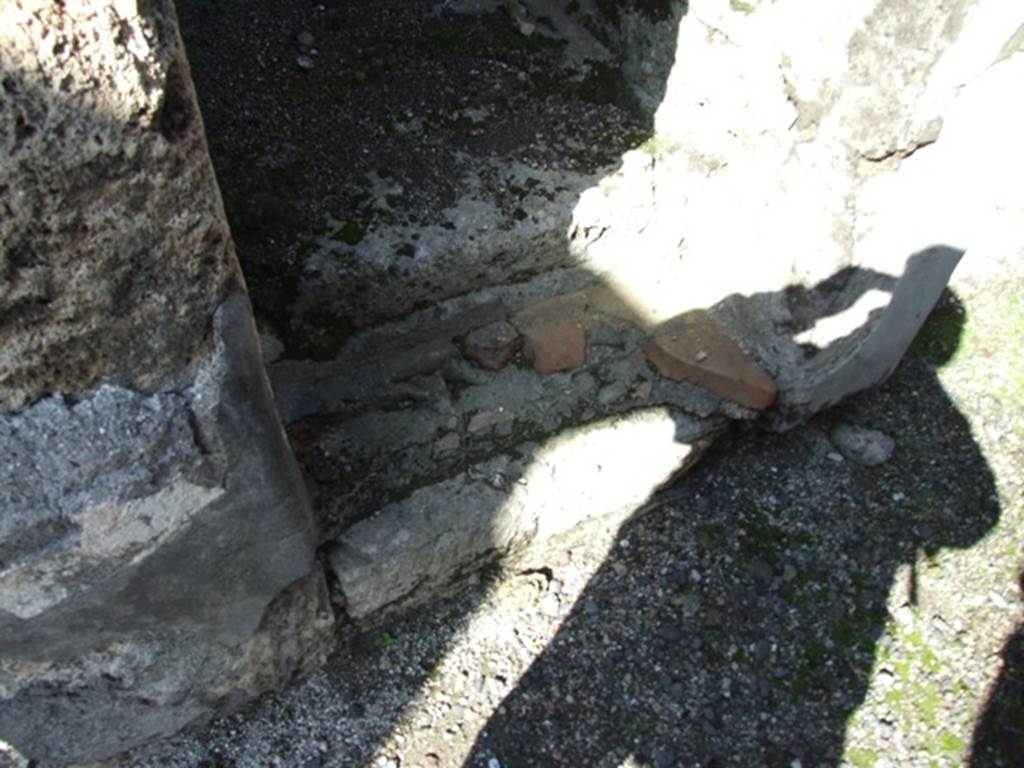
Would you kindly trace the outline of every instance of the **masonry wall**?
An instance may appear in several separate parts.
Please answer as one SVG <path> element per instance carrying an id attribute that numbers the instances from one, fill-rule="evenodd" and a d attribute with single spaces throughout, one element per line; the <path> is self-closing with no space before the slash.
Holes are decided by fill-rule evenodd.
<path id="1" fill-rule="evenodd" d="M 304 487 L 281 430 L 260 360 L 251 312 L 223 213 L 171 3 L 15 0 L 0 7 L 0 473 L 0 738 L 28 757 L 59 763 L 104 758 L 281 683 L 317 659 L 329 621 L 320 573 L 313 568 L 314 534 Z"/>

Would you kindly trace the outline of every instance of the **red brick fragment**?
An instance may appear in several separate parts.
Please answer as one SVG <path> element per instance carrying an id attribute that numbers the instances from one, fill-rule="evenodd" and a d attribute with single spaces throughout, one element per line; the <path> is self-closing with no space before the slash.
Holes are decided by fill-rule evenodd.
<path id="1" fill-rule="evenodd" d="M 587 297 L 581 292 L 557 297 L 528 307 L 517 314 L 512 321 L 522 334 L 524 353 L 536 372 L 542 374 L 575 369 L 583 365 L 586 360 L 586 333 L 584 327 L 584 312 Z"/>
<path id="2" fill-rule="evenodd" d="M 777 390 L 774 380 L 703 313 L 687 313 L 664 323 L 644 349 L 648 358 L 663 376 L 678 381 L 684 381 L 697 385 L 718 396 L 754 410 L 763 410 L 774 402 Z"/>
<path id="3" fill-rule="evenodd" d="M 484 368 L 491 370 L 499 370 L 505 366 L 519 348 L 520 344 L 520 338 L 514 326 L 503 320 L 491 323 L 475 330 L 466 336 L 465 349 L 466 356 Z"/>

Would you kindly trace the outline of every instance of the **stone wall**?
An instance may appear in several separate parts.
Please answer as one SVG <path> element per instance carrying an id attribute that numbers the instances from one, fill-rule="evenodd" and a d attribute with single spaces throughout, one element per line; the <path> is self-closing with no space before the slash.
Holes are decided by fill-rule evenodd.
<path id="1" fill-rule="evenodd" d="M 3 409 L 10 412 L 59 391 L 70 395 L 88 390 L 100 379 L 150 391 L 176 375 L 184 382 L 211 348 L 210 317 L 227 295 L 240 290 L 242 283 L 218 199 L 188 70 L 169 8 L 144 3 L 142 13 L 125 3 L 52 5 L 21 2 L 5 4 L 2 64 L 4 158 L 0 234 L 3 243 L 2 350 L 0 377 Z"/>
<path id="2" fill-rule="evenodd" d="M 317 661 L 332 621 L 313 553 L 316 539 L 303 482 L 285 441 L 264 373 L 250 308 L 219 199 L 173 9 L 169 2 L 54 3 L 17 0 L 0 7 L 0 404 L 0 739 L 27 756 L 55 764 L 105 758 L 280 684 Z"/>

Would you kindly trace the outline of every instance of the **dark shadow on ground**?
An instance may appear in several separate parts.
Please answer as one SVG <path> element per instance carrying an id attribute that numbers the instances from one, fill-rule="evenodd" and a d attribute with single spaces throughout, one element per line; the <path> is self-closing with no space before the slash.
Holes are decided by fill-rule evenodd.
<path id="1" fill-rule="evenodd" d="M 996 524 L 999 516 L 992 475 L 964 419 L 942 389 L 924 349 L 952 352 L 948 326 L 939 332 L 931 325 L 918 349 L 879 391 L 860 395 L 807 427 L 782 436 L 751 431 L 723 444 L 703 464 L 665 492 L 665 505 L 623 527 L 614 554 L 594 578 L 549 646 L 499 708 L 479 738 L 467 765 L 484 766 L 494 757 L 507 766 L 575 765 L 618 766 L 629 756 L 652 766 L 772 766 L 840 764 L 849 716 L 864 699 L 873 663 L 890 652 L 888 597 L 895 588 L 929 612 L 941 612 L 942 606 L 916 584 L 916 575 L 940 549 L 969 547 Z M 897 451 L 887 463 L 873 468 L 837 461 L 826 436 L 831 421 L 841 418 L 885 431 L 897 439 Z M 1015 736 L 999 718 L 1013 711 L 1010 679 L 989 720 L 1005 739 Z M 896 731 L 922 714 L 896 711 L 900 721 L 880 725 Z M 898 571 L 914 584 L 894 584 Z M 1019 650 L 1019 637 L 1007 648 Z"/>
<path id="2" fill-rule="evenodd" d="M 1002 668 L 998 679 L 989 696 L 974 733 L 971 747 L 970 768 L 1012 768 L 1020 765 L 1024 759 L 1024 626 L 1019 626 L 1005 644 L 1001 652 Z M 1024 572 L 1020 577 L 1021 589 L 1024 593 Z"/>

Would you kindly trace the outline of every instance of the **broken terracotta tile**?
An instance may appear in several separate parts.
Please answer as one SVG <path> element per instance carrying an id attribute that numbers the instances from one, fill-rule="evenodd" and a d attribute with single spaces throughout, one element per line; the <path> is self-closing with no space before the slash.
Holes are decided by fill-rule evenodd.
<path id="1" fill-rule="evenodd" d="M 586 296 L 583 291 L 556 297 L 527 307 L 513 317 L 512 322 L 523 336 L 524 353 L 536 372 L 542 374 L 574 369 L 583 365 L 586 360 L 586 332 L 583 325 Z"/>
<path id="2" fill-rule="evenodd" d="M 699 313 L 687 313 L 664 324 L 645 347 L 647 357 L 664 377 L 679 381 L 687 381 L 723 398 L 752 409 L 763 410 L 774 402 L 777 390 L 774 380 L 706 316 Z"/>
<path id="3" fill-rule="evenodd" d="M 549 322 L 530 326 L 524 330 L 524 350 L 527 358 L 536 372 L 542 374 L 575 369 L 583 365 L 586 358 L 586 342 L 584 329 L 580 323 L 569 320 L 553 320 Z"/>
<path id="4" fill-rule="evenodd" d="M 520 344 L 520 337 L 515 328 L 508 321 L 501 320 L 479 328 L 467 335 L 465 342 L 465 350 L 466 356 L 484 368 L 491 370 L 499 370 L 505 366 L 519 348 Z"/>

